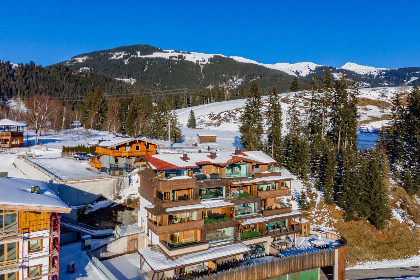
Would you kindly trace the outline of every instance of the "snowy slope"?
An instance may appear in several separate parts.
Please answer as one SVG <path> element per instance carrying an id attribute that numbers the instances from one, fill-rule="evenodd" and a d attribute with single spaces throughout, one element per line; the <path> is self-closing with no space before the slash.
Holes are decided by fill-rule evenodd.
<path id="1" fill-rule="evenodd" d="M 314 63 L 310 62 L 301 62 L 293 64 L 289 63 L 264 64 L 253 60 L 237 56 L 231 56 L 229 57 L 239 62 L 245 63 L 249 63 L 258 65 L 266 67 L 272 69 L 282 71 L 290 75 L 297 76 L 305 77 L 306 76 L 313 72 L 317 67 L 322 67 L 322 65 L 318 65 Z"/>
<path id="2" fill-rule="evenodd" d="M 376 76 L 380 74 L 384 71 L 390 69 L 382 68 L 375 68 L 375 67 L 359 65 L 355 63 L 349 62 L 345 63 L 340 69 L 348 70 L 363 75 L 372 75 Z"/>

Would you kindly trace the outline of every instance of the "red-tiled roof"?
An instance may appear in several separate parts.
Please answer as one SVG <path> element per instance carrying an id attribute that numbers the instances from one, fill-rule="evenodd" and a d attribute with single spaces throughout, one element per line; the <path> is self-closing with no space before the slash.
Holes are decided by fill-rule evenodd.
<path id="1" fill-rule="evenodd" d="M 153 167 L 153 169 L 162 170 L 174 169 L 178 169 L 182 168 L 154 157 L 151 155 L 144 155 L 144 157 L 148 163 L 152 165 Z M 195 168 L 199 167 L 197 166 L 193 165 L 195 166 L 181 167 L 184 168 Z M 181 159 L 183 160 L 182 157 Z"/>

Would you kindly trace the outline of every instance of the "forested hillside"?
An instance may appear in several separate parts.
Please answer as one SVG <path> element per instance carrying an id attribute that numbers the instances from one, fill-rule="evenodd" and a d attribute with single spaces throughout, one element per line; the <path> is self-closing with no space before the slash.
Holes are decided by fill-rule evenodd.
<path id="1" fill-rule="evenodd" d="M 25 99 L 30 95 L 40 93 L 44 93 L 52 96 L 71 101 L 73 97 L 84 96 L 95 88 L 100 87 L 104 92 L 112 94 L 119 94 L 144 89 L 141 85 L 132 86 L 128 84 L 103 75 L 76 71 L 72 70 L 67 67 L 62 65 L 58 65 L 46 67 L 39 66 L 32 62 L 24 65 L 17 65 L 6 62 L 0 62 L 0 96 L 6 99 L 15 98 Z"/>

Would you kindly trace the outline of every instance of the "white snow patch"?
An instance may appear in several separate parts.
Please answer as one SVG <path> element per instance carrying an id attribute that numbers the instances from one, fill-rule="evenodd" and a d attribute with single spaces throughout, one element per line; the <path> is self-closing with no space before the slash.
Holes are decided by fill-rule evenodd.
<path id="1" fill-rule="evenodd" d="M 348 62 L 342 66 L 341 69 L 343 69 L 355 72 L 359 74 L 366 75 L 373 75 L 375 76 L 380 74 L 384 71 L 389 69 L 385 68 L 376 68 L 371 66 L 367 66 L 359 65 L 355 63 L 349 62 Z"/>
<path id="2" fill-rule="evenodd" d="M 126 82 L 124 83 L 134 84 L 136 81 L 136 79 L 132 78 L 115 78 L 116 80 Z"/>
<path id="3" fill-rule="evenodd" d="M 390 260 L 376 261 L 357 264 L 356 266 L 347 268 L 348 269 L 367 269 L 388 268 L 395 268 L 404 267 L 419 266 L 420 264 L 420 255 L 417 255 L 412 257 L 404 259 Z"/>

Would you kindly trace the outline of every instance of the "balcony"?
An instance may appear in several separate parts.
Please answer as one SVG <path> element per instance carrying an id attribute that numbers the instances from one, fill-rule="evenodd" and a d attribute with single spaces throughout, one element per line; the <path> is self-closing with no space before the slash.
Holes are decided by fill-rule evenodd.
<path id="1" fill-rule="evenodd" d="M 9 131 L 1 131 L 0 133 L 0 137 L 23 137 L 23 132 Z"/>
<path id="2" fill-rule="evenodd" d="M 209 248 L 209 244 L 207 242 L 201 241 L 192 241 L 180 243 L 170 243 L 163 240 L 161 240 L 158 245 L 167 255 L 172 256 L 182 255 L 194 252 L 199 251 L 207 250 Z"/>
<path id="3" fill-rule="evenodd" d="M 190 189 L 195 188 L 196 184 L 196 180 L 195 178 L 175 179 L 173 179 L 177 177 L 174 177 L 170 179 L 155 178 L 154 181 L 154 186 L 157 190 L 162 191 L 169 191 L 181 189 Z"/>
<path id="4" fill-rule="evenodd" d="M 154 222 L 152 220 L 148 220 L 148 228 L 158 235 L 167 233 L 180 232 L 197 229 L 202 228 L 204 224 L 204 220 L 200 220 L 184 222 L 177 223 L 165 225 L 158 225 Z"/>
<path id="5" fill-rule="evenodd" d="M 290 207 L 265 207 L 267 208 L 263 209 L 263 216 L 268 216 L 281 214 L 288 213 L 292 211 L 292 208 Z"/>
<path id="6" fill-rule="evenodd" d="M 263 234 L 261 232 L 257 231 L 245 231 L 241 233 L 241 240 L 253 238 L 262 236 Z"/>
<path id="7" fill-rule="evenodd" d="M 219 214 L 215 213 L 213 214 L 212 214 L 207 217 L 205 217 L 204 223 L 206 224 L 210 223 L 214 223 L 218 222 L 227 221 L 231 219 L 224 214 Z"/>
<path id="8" fill-rule="evenodd" d="M 280 188 L 282 189 L 275 190 L 261 191 L 257 191 L 257 195 L 261 197 L 261 199 L 272 198 L 276 197 L 287 196 L 291 195 L 291 190 L 287 188 Z"/>

